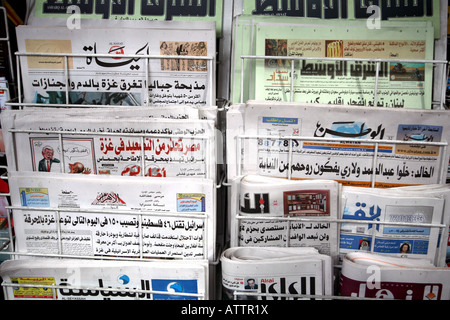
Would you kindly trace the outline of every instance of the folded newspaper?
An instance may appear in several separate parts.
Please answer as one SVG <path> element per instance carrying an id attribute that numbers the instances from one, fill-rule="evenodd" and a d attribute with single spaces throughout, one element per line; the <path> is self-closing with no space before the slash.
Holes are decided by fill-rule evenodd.
<path id="1" fill-rule="evenodd" d="M 5 299 L 10 300 L 204 300 L 208 299 L 208 263 L 197 262 L 193 263 L 180 263 L 172 261 L 170 263 L 160 262 L 119 261 L 72 259 L 28 259 L 26 260 L 10 260 L 3 262 L 0 266 L 0 276 L 3 280 Z"/>
<path id="2" fill-rule="evenodd" d="M 6 154 L 8 161 L 8 170 L 56 172 L 129 176 L 215 178 L 215 139 L 216 131 L 214 121 L 199 119 L 189 109 L 185 111 L 193 114 L 193 119 L 163 119 L 159 117 L 163 110 L 148 111 L 150 108 L 138 108 L 128 116 L 123 116 L 127 111 L 111 111 L 110 115 L 104 115 L 108 110 L 96 110 L 90 115 L 80 116 L 70 111 L 61 111 L 54 113 L 43 111 L 41 115 L 38 110 L 4 112 L 1 118 L 4 135 Z M 173 109 L 172 114 L 179 113 Z M 172 113 L 168 110 L 167 117 Z"/>
<path id="3" fill-rule="evenodd" d="M 375 189 L 343 186 L 342 191 L 342 219 L 349 221 L 342 223 L 340 229 L 340 252 L 341 256 L 352 251 L 361 250 L 392 256 L 427 259 L 434 264 L 442 263 L 441 257 L 445 255 L 445 248 L 442 244 L 442 230 L 448 228 L 442 224 L 443 220 L 445 200 L 439 195 L 418 191 L 404 191 L 393 189 Z"/>
<path id="4" fill-rule="evenodd" d="M 16 28 L 18 50 L 20 54 L 20 70 L 22 74 L 24 103 L 49 104 L 126 105 L 132 106 L 155 105 L 215 105 L 215 71 L 216 31 L 214 22 L 201 22 L 147 21 L 135 23 L 132 28 L 130 22 L 124 27 L 94 27 L 72 28 L 53 26 L 35 26 L 21 25 Z M 169 56 L 167 58 L 147 58 L 156 56 Z M 199 59 L 186 59 L 186 57 L 199 57 Z"/>
<path id="5" fill-rule="evenodd" d="M 297 181 L 254 175 L 248 175 L 234 180 L 231 187 L 230 221 L 231 229 L 231 246 L 254 247 L 278 246 L 283 247 L 314 247 L 322 254 L 327 254 L 336 259 L 338 250 L 338 230 L 337 223 L 332 223 L 338 218 L 340 191 L 340 186 L 337 182 L 329 180 L 309 180 Z"/>
<path id="6" fill-rule="evenodd" d="M 388 257 L 384 255 L 357 252 L 353 252 L 346 255 L 343 262 L 340 280 L 340 294 L 343 296 L 366 298 L 387 299 L 414 300 L 450 300 L 450 268 L 442 268 L 434 267 L 428 260 L 403 258 Z"/>
<path id="7" fill-rule="evenodd" d="M 231 107 L 227 124 L 227 154 L 228 176 L 230 180 L 237 176 L 255 173 L 263 175 L 297 179 L 332 179 L 346 185 L 383 187 L 395 187 L 424 184 L 445 183 L 447 174 L 449 155 L 449 148 L 444 148 L 450 140 L 450 131 L 447 127 L 450 122 L 450 114 L 443 110 L 421 110 L 390 108 L 377 108 L 375 113 L 372 107 L 333 105 L 322 105 L 299 103 L 281 103 L 249 101 L 244 105 L 240 104 Z"/>
<path id="8" fill-rule="evenodd" d="M 404 187 L 400 187 L 396 189 L 401 190 L 408 192 L 419 192 L 425 195 L 429 195 L 433 196 L 442 197 L 445 201 L 444 208 L 444 212 L 442 218 L 441 224 L 447 226 L 444 228 L 439 228 L 440 233 L 439 236 L 440 239 L 437 259 L 435 265 L 439 267 L 442 267 L 450 263 L 450 233 L 449 229 L 450 223 L 450 184 L 433 184 L 429 185 L 414 186 Z"/>
<path id="9" fill-rule="evenodd" d="M 233 247 L 224 251 L 221 256 L 222 282 L 225 299 L 234 299 L 236 292 L 238 300 L 280 300 L 315 299 L 319 296 L 328 296 L 333 294 L 333 273 L 331 257 L 326 255 L 319 254 L 316 249 L 308 247 L 299 248 L 259 247 Z"/>
<path id="10" fill-rule="evenodd" d="M 107 256 L 118 257 L 178 259 L 191 260 L 214 259 L 216 218 L 215 213 L 215 184 L 209 179 L 193 179 L 130 177 L 54 174 L 50 175 L 42 172 L 14 172 L 9 172 L 9 180 L 13 210 L 16 252 L 38 255 L 89 256 Z"/>

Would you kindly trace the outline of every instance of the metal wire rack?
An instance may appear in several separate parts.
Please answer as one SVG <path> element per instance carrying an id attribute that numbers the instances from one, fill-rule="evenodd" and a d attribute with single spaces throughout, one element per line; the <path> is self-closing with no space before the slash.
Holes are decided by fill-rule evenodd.
<path id="1" fill-rule="evenodd" d="M 147 257 L 143 252 L 143 239 L 142 220 L 146 217 L 159 217 L 162 213 L 147 211 L 139 211 L 95 210 L 60 208 L 47 208 L 21 207 L 7 206 L 8 215 L 7 219 L 9 238 L 0 238 L 3 242 L 0 254 L 7 257 L 27 256 L 32 257 L 62 258 L 124 261 L 162 261 L 157 257 Z M 99 213 L 112 216 L 117 215 L 132 215 L 138 217 L 140 226 L 139 239 L 139 256 L 122 257 L 101 255 L 86 256 L 82 255 L 64 254 L 62 240 L 62 231 L 60 218 L 61 214 L 70 212 Z M 15 237 L 12 225 L 12 212 L 21 210 L 44 211 L 55 214 L 57 225 L 58 253 L 19 252 L 15 250 L 14 241 Z M 214 137 L 207 135 L 194 136 L 175 134 L 163 134 L 98 132 L 66 131 L 17 130 L 12 129 L 11 134 L 30 134 L 35 133 L 57 135 L 61 152 L 64 153 L 64 137 L 68 135 L 101 135 L 139 138 L 141 142 L 141 167 L 145 166 L 145 157 L 144 138 L 157 138 L 164 139 L 177 138 L 198 140 L 206 144 L 204 161 L 206 173 L 204 179 L 214 179 L 215 173 L 208 169 L 213 166 L 212 161 L 212 155 L 214 151 Z M 83 108 L 91 108 L 112 107 L 104 105 L 76 104 L 50 104 L 28 103 L 23 101 L 22 92 L 20 61 L 20 57 L 33 56 L 60 57 L 64 59 L 65 98 L 69 102 L 69 78 L 68 59 L 77 57 L 86 58 L 113 58 L 109 54 L 32 53 L 16 52 L 18 91 L 18 98 L 7 102 L 8 107 L 22 109 L 28 107 Z M 206 290 L 198 294 L 149 290 L 71 286 L 23 284 L 3 282 L 4 296 L 8 298 L 7 287 L 26 287 L 51 289 L 56 297 L 56 290 L 102 291 L 119 292 L 124 295 L 128 294 L 137 298 L 157 294 L 175 296 L 179 299 L 185 298 L 198 299 L 207 299 L 209 294 L 209 270 L 205 280 Z M 215 105 L 214 96 L 214 80 L 215 60 L 214 56 L 176 56 L 154 55 L 132 55 L 128 54 L 120 57 L 142 59 L 145 65 L 146 92 L 149 93 L 149 60 L 160 59 L 207 60 L 207 88 L 209 99 L 207 103 L 211 106 Z M 202 256 L 197 261 L 214 267 L 219 263 L 218 258 L 212 257 L 209 251 L 209 228 L 210 220 L 207 214 L 195 214 L 172 212 L 165 212 L 164 217 L 171 217 L 195 219 L 203 221 L 205 226 L 202 232 L 203 237 Z M 14 162 L 17 158 L 15 146 L 14 149 L 14 159 L 7 159 Z M 61 172 L 65 173 L 66 167 L 62 162 Z M 146 106 L 151 105 L 147 95 L 146 100 Z M 179 263 L 183 263 L 184 259 L 174 259 Z M 1 179 L 8 179 L 7 174 L 3 174 Z M 215 188 L 221 188 L 221 182 Z M 140 175 L 145 175 L 144 169 Z M 64 154 L 61 159 L 64 161 Z M 6 165 L 4 169 L 9 169 Z"/>

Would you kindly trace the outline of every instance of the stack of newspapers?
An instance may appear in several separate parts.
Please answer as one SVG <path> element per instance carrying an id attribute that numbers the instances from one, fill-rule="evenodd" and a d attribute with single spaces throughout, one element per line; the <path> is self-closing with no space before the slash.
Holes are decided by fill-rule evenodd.
<path id="1" fill-rule="evenodd" d="M 247 248 L 230 248 L 224 251 L 221 257 L 222 269 L 222 277 L 225 299 L 250 300 L 260 299 L 265 300 L 293 300 L 314 298 L 333 295 L 333 269 L 331 256 L 321 254 L 314 248 L 245 247 Z"/>
<path id="2" fill-rule="evenodd" d="M 53 25 L 23 25 L 17 28 L 18 59 L 23 91 L 19 103 L 21 108 L 2 112 L 1 123 L 5 145 L 11 201 L 9 221 L 14 223 L 13 258 L 2 264 L 1 274 L 10 299 L 209 299 L 211 292 L 209 262 L 216 258 L 216 162 L 217 109 L 215 98 L 215 77 L 216 30 L 214 22 L 190 22 L 187 30 L 186 22 L 146 21 L 109 21 L 106 27 L 93 22 L 76 29 Z"/>
<path id="3" fill-rule="evenodd" d="M 227 172 L 230 183 L 229 235 L 231 248 L 257 248 L 261 250 L 277 248 L 310 249 L 327 256 L 339 267 L 347 263 L 346 256 L 354 252 L 362 252 L 404 262 L 407 268 L 415 266 L 416 261 L 426 261 L 437 284 L 444 273 L 438 271 L 446 266 L 450 217 L 449 204 L 449 188 L 446 182 L 449 155 L 447 145 L 450 138 L 447 126 L 450 116 L 446 111 L 390 108 L 378 108 L 375 113 L 372 107 L 316 104 L 294 102 L 248 101 L 230 106 L 227 115 Z M 252 278 L 259 287 L 265 288 L 264 281 L 273 275 L 269 273 Z M 224 282 L 222 286 L 238 295 L 244 288 Z M 396 274 L 404 272 L 404 268 L 389 271 L 395 283 Z M 398 282 L 414 281 L 414 277 L 399 276 Z M 245 273 L 235 277 L 243 281 L 249 274 Z M 292 267 L 292 275 L 298 282 L 300 278 Z M 276 268 L 285 268 L 283 262 Z M 445 295 L 435 295 L 440 298 L 445 299 Z M 280 286 L 280 280 L 273 281 Z"/>
<path id="4" fill-rule="evenodd" d="M 439 280 L 446 275 L 448 229 L 450 218 L 449 202 L 450 188 L 445 184 L 388 188 L 367 188 L 344 186 L 332 180 L 291 180 L 250 174 L 234 180 L 231 186 L 230 219 L 230 238 L 231 248 L 222 255 L 224 294 L 229 298 L 278 299 L 319 298 L 325 298 L 331 294 L 326 290 L 310 292 L 306 289 L 298 290 L 294 283 L 300 285 L 305 277 L 311 277 L 308 267 L 290 266 L 286 261 L 294 261 L 297 255 L 301 253 L 302 263 L 309 264 L 319 256 L 326 256 L 332 264 L 347 268 L 349 256 L 356 252 L 388 261 L 397 261 L 401 266 L 388 271 L 391 281 L 401 283 L 406 288 L 410 281 L 415 281 L 414 277 L 400 276 L 411 268 L 425 265 L 433 280 L 445 289 L 448 284 Z M 371 298 L 374 291 L 365 295 L 346 294 L 349 280 L 344 277 L 341 295 L 354 297 Z M 434 295 L 432 299 L 447 299 L 445 295 Z M 428 277 L 423 276 L 423 287 L 428 285 Z M 396 299 L 405 299 L 405 296 L 394 295 Z M 248 280 L 254 285 L 249 292 Z M 359 280 L 351 273 L 349 279 Z M 328 275 L 322 275 L 322 282 Z M 389 298 L 379 293 L 380 297 Z M 414 294 L 413 299 L 420 298 Z"/>
<path id="5" fill-rule="evenodd" d="M 316 249 L 322 254 L 328 255 L 336 259 L 338 252 L 338 227 L 335 220 L 338 219 L 340 186 L 337 182 L 329 180 L 320 180 L 296 181 L 253 175 L 248 175 L 240 179 L 236 179 L 232 185 L 231 206 L 231 246 L 256 247 L 276 246 L 283 247 L 312 247 Z"/>
<path id="6" fill-rule="evenodd" d="M 42 257 L 44 266 L 49 257 L 56 257 L 90 259 L 104 257 L 137 261 L 147 259 L 189 260 L 200 262 L 214 259 L 216 247 L 215 142 L 215 107 L 138 107 L 118 109 L 109 107 L 91 110 L 87 113 L 82 109 L 58 109 L 32 108 L 1 113 L 8 164 L 8 172 L 15 237 L 15 251 L 21 258 Z M 209 294 L 204 281 L 199 284 L 206 298 Z M 158 299 L 166 296 L 146 295 Z M 188 272 L 182 279 L 190 280 Z M 10 261 L 12 265 L 21 260 Z"/>

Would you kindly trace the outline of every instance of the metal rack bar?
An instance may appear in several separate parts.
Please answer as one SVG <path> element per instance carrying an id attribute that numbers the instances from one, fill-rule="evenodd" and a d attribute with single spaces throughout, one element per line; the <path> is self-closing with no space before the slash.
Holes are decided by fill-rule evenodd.
<path id="1" fill-rule="evenodd" d="M 387 225 L 404 226 L 419 227 L 440 228 L 444 228 L 448 227 L 444 224 L 438 223 L 426 223 L 394 222 L 368 221 L 357 220 L 347 219 L 338 219 L 316 218 L 288 217 L 280 217 L 244 216 L 237 214 L 235 219 L 242 220 L 251 220 L 282 221 L 290 221 L 313 222 L 340 223 L 361 224 L 370 224 Z"/>
<path id="2" fill-rule="evenodd" d="M 293 300 L 373 300 L 380 301 L 376 298 L 356 297 L 345 296 L 331 295 L 322 295 L 300 294 L 292 294 L 270 293 L 266 293 L 248 292 L 236 290 L 233 293 L 233 295 L 235 300 L 239 300 L 239 296 L 249 296 L 263 298 L 271 298 L 274 300 L 288 300 L 286 299 Z"/>
<path id="3" fill-rule="evenodd" d="M 425 223 L 391 222 L 372 221 L 368 221 L 345 219 L 338 219 L 316 218 L 290 217 L 273 217 L 251 216 L 245 216 L 238 213 L 235 217 L 238 221 L 243 220 L 268 221 L 280 221 L 291 222 L 295 221 L 306 222 L 313 222 L 334 223 L 341 224 L 339 223 L 360 224 L 366 225 L 371 224 L 381 225 L 404 226 L 414 227 L 429 228 L 438 228 L 444 231 L 447 227 L 447 225 L 440 223 Z M 239 224 L 236 224 L 236 234 L 239 234 Z M 291 227 L 290 222 L 287 229 L 290 231 Z M 289 242 L 288 237 L 286 246 L 289 247 Z M 373 247 L 372 247 L 370 252 L 373 252 Z M 373 231 L 372 238 L 375 234 Z"/>

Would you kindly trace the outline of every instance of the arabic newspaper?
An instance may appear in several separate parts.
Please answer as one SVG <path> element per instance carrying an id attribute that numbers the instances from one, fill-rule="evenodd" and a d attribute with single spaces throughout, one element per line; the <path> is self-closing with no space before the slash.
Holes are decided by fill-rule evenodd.
<path id="1" fill-rule="evenodd" d="M 119 177 L 100 175 L 71 175 L 54 173 L 50 175 L 42 172 L 14 172 L 9 172 L 9 176 L 17 252 L 24 252 L 40 254 L 58 254 L 74 256 L 108 256 L 121 257 L 183 259 L 187 260 L 214 259 L 215 245 L 215 185 L 211 179 L 187 179 L 169 178 L 163 179 L 140 177 Z"/>
<path id="2" fill-rule="evenodd" d="M 319 254 L 316 249 L 305 247 L 301 248 L 255 247 L 240 248 L 232 247 L 223 252 L 221 256 L 222 278 L 223 291 L 225 299 L 234 299 L 234 293 L 239 292 L 243 294 L 237 296 L 237 300 L 297 300 L 314 299 L 318 297 L 301 297 L 304 296 L 323 296 L 332 295 L 333 289 L 333 281 L 332 262 L 330 256 Z M 288 297 L 282 295 L 290 295 Z"/>
<path id="3" fill-rule="evenodd" d="M 192 263 L 179 263 L 173 260 L 169 263 L 161 262 L 118 261 L 75 259 L 39 259 L 15 260 L 8 260 L 0 265 L 0 275 L 3 279 L 3 285 L 8 284 L 5 288 L 5 299 L 10 300 L 147 300 L 208 300 L 208 290 L 207 281 L 208 267 L 207 263 L 198 262 Z M 38 285 L 32 288 L 31 285 Z"/>
<path id="4" fill-rule="evenodd" d="M 371 107 L 293 103 L 281 103 L 249 101 L 243 106 L 238 104 L 233 112 L 234 122 L 228 122 L 228 141 L 227 158 L 229 179 L 241 175 L 255 173 L 263 175 L 296 179 L 329 179 L 338 181 L 344 185 L 363 186 L 374 186 L 380 188 L 425 184 L 444 183 L 448 169 L 449 150 L 444 148 L 450 140 L 448 126 L 450 114 L 443 110 L 421 110 L 390 108 L 378 108 L 375 113 Z M 245 135 L 241 140 L 237 133 Z"/>
<path id="5" fill-rule="evenodd" d="M 99 174 L 163 177 L 198 177 L 215 179 L 215 126 L 212 120 L 194 119 L 190 120 L 180 119 L 145 118 L 148 112 L 134 113 L 134 117 L 124 117 L 122 121 L 118 121 L 114 112 L 104 117 L 101 110 L 88 115 L 79 116 L 75 114 L 43 112 L 39 117 L 36 111 L 6 112 L 2 114 L 2 125 L 8 162 L 8 170 L 64 172 L 68 173 Z M 47 167 L 41 160 L 45 158 L 44 153 L 53 151 L 53 158 L 49 154 Z M 12 133 L 11 129 L 22 130 L 36 130 L 32 133 Z M 56 131 L 62 134 L 61 142 Z"/>
<path id="6" fill-rule="evenodd" d="M 410 190 L 404 191 L 392 189 L 375 189 L 343 186 L 342 191 L 342 219 L 349 221 L 342 223 L 340 229 L 340 256 L 353 251 L 360 250 L 373 252 L 391 256 L 427 259 L 432 263 L 438 263 L 439 258 L 443 255 L 445 249 L 441 243 L 442 230 L 436 227 L 430 227 L 429 225 L 440 225 L 443 221 L 445 200 L 440 195 L 436 194 Z M 351 222 L 367 222 L 360 225 Z"/>
<path id="7" fill-rule="evenodd" d="M 215 105 L 215 67 L 213 61 L 215 54 L 215 22 L 195 22 L 187 24 L 182 22 L 147 21 L 144 27 L 107 28 L 95 27 L 90 28 L 44 27 L 22 25 L 16 28 L 18 48 L 20 53 L 37 53 L 38 55 L 21 55 L 20 66 L 22 72 L 24 101 L 42 104 L 111 105 L 127 105 L 131 106 L 148 105 Z M 175 56 L 178 59 L 147 59 L 139 56 Z M 63 56 L 49 56 L 45 54 L 69 54 L 66 60 Z M 202 57 L 202 59 L 184 59 L 188 57 Z M 69 69 L 66 75 L 64 70 L 65 65 Z"/>
<path id="8" fill-rule="evenodd" d="M 335 104 L 408 108 L 432 109 L 433 64 L 423 62 L 433 60 L 434 48 L 433 23 L 424 21 L 383 21 L 383 29 L 367 28 L 366 20 L 326 20 L 302 18 L 241 15 L 235 19 L 233 33 L 236 39 L 233 48 L 232 102 L 237 103 L 249 100 L 282 101 L 295 101 L 307 103 Z M 266 59 L 241 59 L 241 55 L 254 56 L 271 56 Z M 385 59 L 379 65 L 378 81 L 374 80 L 378 67 L 374 59 Z M 289 57 L 298 57 L 304 59 L 293 62 Z M 375 88 L 378 94 L 375 99 Z"/>
<path id="9" fill-rule="evenodd" d="M 303 60 L 295 63 L 293 76 L 291 76 L 291 62 L 287 60 L 266 59 L 257 61 L 255 74 L 256 84 L 255 100 L 278 101 L 290 101 L 291 90 L 290 81 L 294 82 L 294 101 L 304 102 L 401 108 L 431 109 L 432 81 L 426 81 L 433 78 L 433 65 L 420 62 L 380 62 L 379 71 L 377 101 L 374 96 L 375 88 L 376 62 Z M 330 26 L 303 26 L 301 35 L 308 35 L 300 38 L 298 31 L 290 26 L 261 26 L 257 35 L 257 55 L 315 57 L 323 58 L 390 59 L 433 60 L 434 41 L 433 36 L 433 28 L 430 23 L 427 27 L 405 28 L 390 28 L 385 26 L 381 29 L 358 28 L 349 32 L 343 28 L 334 28 L 330 33 Z"/>
<path id="10" fill-rule="evenodd" d="M 336 260 L 338 252 L 338 226 L 330 221 L 337 219 L 339 210 L 340 187 L 337 182 L 329 180 L 313 180 L 295 181 L 252 175 L 248 175 L 233 181 L 231 188 L 231 246 L 252 247 L 312 247 L 322 254 L 329 255 Z"/>
<path id="11" fill-rule="evenodd" d="M 450 284 L 450 268 L 439 268 L 435 267 L 426 260 L 388 257 L 381 255 L 367 253 L 355 252 L 346 255 L 342 266 L 342 270 L 340 278 L 340 295 L 346 296 L 366 298 L 389 299 L 412 300 L 449 300 Z"/>
<path id="12" fill-rule="evenodd" d="M 401 191 L 412 192 L 419 192 L 423 195 L 429 195 L 435 197 L 442 197 L 445 201 L 444 206 L 444 210 L 442 218 L 441 224 L 447 226 L 444 228 L 440 228 L 439 239 L 440 239 L 438 255 L 436 260 L 435 265 L 439 267 L 444 267 L 450 260 L 450 247 L 448 243 L 449 237 L 450 215 L 450 184 L 434 184 L 430 185 L 412 186 L 395 188 Z"/>

